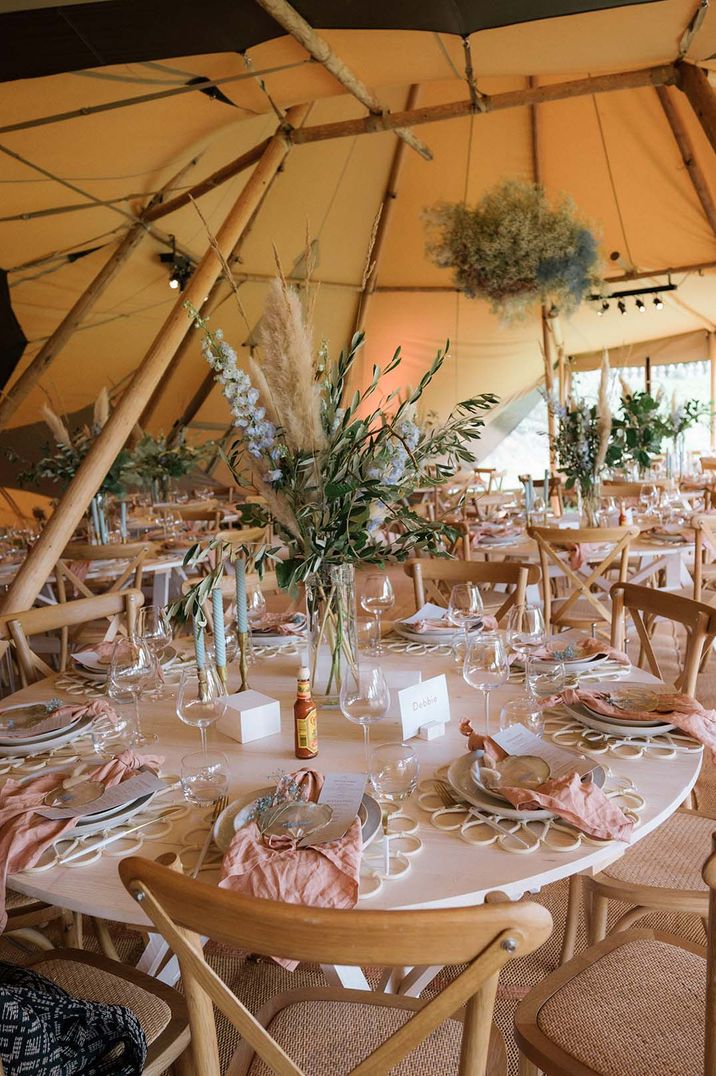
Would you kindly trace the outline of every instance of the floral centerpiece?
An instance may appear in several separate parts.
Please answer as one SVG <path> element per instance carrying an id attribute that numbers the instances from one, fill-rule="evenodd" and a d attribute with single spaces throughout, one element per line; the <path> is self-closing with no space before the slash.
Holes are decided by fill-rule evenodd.
<path id="1" fill-rule="evenodd" d="M 679 403 L 676 391 L 673 392 L 670 409 L 662 420 L 662 429 L 664 437 L 672 442 L 672 449 L 671 466 L 676 465 L 679 475 L 684 474 L 685 464 L 685 453 L 684 436 L 687 431 L 703 418 L 712 415 L 711 406 L 696 399 L 689 399 Z"/>
<path id="2" fill-rule="evenodd" d="M 171 482 L 189 473 L 216 447 L 213 441 L 194 447 L 185 442 L 183 430 L 174 442 L 169 443 L 168 437 L 162 433 L 156 436 L 145 433 L 132 451 L 127 477 L 133 483 L 151 491 L 154 500 L 158 501 L 167 498 Z"/>
<path id="3" fill-rule="evenodd" d="M 262 362 L 251 360 L 250 373 L 239 368 L 235 349 L 193 309 L 189 311 L 204 334 L 203 350 L 230 405 L 237 437 L 226 458 L 240 485 L 253 485 L 265 500 L 266 512 L 284 549 L 264 547 L 254 554 L 259 566 L 272 557 L 280 585 L 291 592 L 305 585 L 314 692 L 335 700 L 346 668 L 356 665 L 353 565 L 404 560 L 422 550 L 439 554 L 456 533 L 446 524 L 423 519 L 409 508 L 407 498 L 417 486 L 443 482 L 461 466 L 475 461 L 471 447 L 484 424 L 482 414 L 496 403 L 496 397 L 485 393 L 460 402 L 445 422 L 425 429 L 415 421 L 416 406 L 446 358 L 441 350 L 414 390 L 381 396 L 381 379 L 400 365 L 400 348 L 383 368 L 374 364 L 368 386 L 348 390 L 364 334 L 356 333 L 349 348 L 331 361 L 324 345 L 316 358 L 298 293 L 279 278 L 270 287 L 260 334 Z M 182 604 L 184 614 L 196 610 L 198 595 L 189 594 Z M 206 555 L 194 549 L 189 558 Z"/>
<path id="4" fill-rule="evenodd" d="M 622 379 L 621 385 L 622 393 L 619 404 L 620 414 L 614 417 L 612 425 L 612 437 L 607 456 L 608 466 L 615 467 L 635 468 L 640 476 L 650 469 L 656 456 L 660 454 L 664 428 L 663 421 L 659 413 L 660 401 L 645 391 L 634 390 Z"/>
<path id="5" fill-rule="evenodd" d="M 508 318 L 520 318 L 538 302 L 570 312 L 590 293 L 601 290 L 597 242 L 591 230 L 578 216 L 572 201 L 564 196 L 551 206 L 541 185 L 512 179 L 504 181 L 488 191 L 474 207 L 461 203 L 439 204 L 425 214 L 429 226 L 428 253 L 437 266 L 453 268 L 456 286 L 468 296 L 487 298 L 493 310 Z"/>
<path id="6" fill-rule="evenodd" d="M 608 387 L 609 365 L 606 351 L 603 356 L 599 393 L 597 403 L 591 405 L 583 400 L 570 400 L 567 406 L 548 401 L 558 420 L 555 448 L 558 464 L 558 470 L 566 476 L 566 489 L 577 489 L 581 503 L 585 526 L 597 526 L 600 501 L 600 477 L 606 465 L 612 427 L 612 417 L 608 402 Z"/>

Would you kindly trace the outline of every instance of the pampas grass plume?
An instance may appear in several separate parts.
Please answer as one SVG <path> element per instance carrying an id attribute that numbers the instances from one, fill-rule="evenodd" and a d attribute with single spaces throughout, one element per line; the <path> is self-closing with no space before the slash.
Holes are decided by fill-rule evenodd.
<path id="1" fill-rule="evenodd" d="M 51 409 L 47 403 L 44 403 L 41 409 L 42 417 L 49 428 L 57 444 L 71 446 L 71 439 L 67 428 L 58 415 Z"/>
<path id="2" fill-rule="evenodd" d="M 93 425 L 101 430 L 109 419 L 109 396 L 106 386 L 101 389 L 94 406 Z"/>
<path id="3" fill-rule="evenodd" d="M 612 429 L 612 416 L 608 400 L 608 387 L 610 370 L 608 353 L 605 348 L 602 358 L 601 373 L 597 407 L 598 427 L 599 438 L 597 455 L 595 461 L 595 476 L 600 473 L 605 461 Z"/>

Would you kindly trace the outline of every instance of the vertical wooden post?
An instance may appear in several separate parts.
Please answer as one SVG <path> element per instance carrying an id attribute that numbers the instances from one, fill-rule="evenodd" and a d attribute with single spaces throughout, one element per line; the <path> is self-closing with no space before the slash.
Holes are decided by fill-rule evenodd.
<path id="1" fill-rule="evenodd" d="M 221 271 L 221 262 L 210 246 L 190 280 L 186 290 L 177 301 L 111 416 L 70 484 L 51 519 L 20 569 L 6 596 L 3 608 L 9 611 L 24 610 L 31 606 L 81 518 L 87 506 L 139 417 L 146 402 L 166 371 L 186 330 L 187 313 L 184 307 L 185 301 L 199 307 Z M 225 257 L 229 255 L 258 205 L 264 190 L 288 153 L 289 141 L 286 131 L 282 127 L 275 134 L 217 234 L 215 243 Z M 289 127 L 303 121 L 309 109 L 308 104 L 290 108 L 285 119 Z"/>
<path id="2" fill-rule="evenodd" d="M 645 371 L 645 392 L 649 395 L 651 395 L 652 380 L 651 369 L 651 358 L 647 355 L 645 358 L 645 363 L 644 367 Z"/>
<path id="3" fill-rule="evenodd" d="M 710 369 L 710 398 L 712 409 L 716 404 L 716 331 L 710 331 L 708 334 L 708 349 Z M 710 422 L 710 446 L 712 450 L 716 449 L 716 413 L 712 411 Z"/>
<path id="4" fill-rule="evenodd" d="M 677 84 L 687 97 L 711 145 L 716 153 L 716 94 L 712 88 L 703 70 L 692 64 L 683 62 L 676 65 L 678 73 Z"/>
<path id="5" fill-rule="evenodd" d="M 551 471 L 556 471 L 556 454 L 555 450 L 556 430 L 555 416 L 552 407 L 548 404 L 554 401 L 554 344 L 548 309 L 544 305 L 541 312 L 542 328 L 542 347 L 544 363 L 545 381 L 545 389 L 548 397 L 547 422 L 550 467 Z"/>
<path id="6" fill-rule="evenodd" d="M 145 225 L 145 214 L 162 201 L 165 192 L 176 186 L 190 168 L 194 166 L 196 160 L 192 160 L 165 184 L 161 191 L 152 198 L 136 223 L 129 228 L 119 245 L 113 252 L 92 281 L 23 372 L 0 401 L 0 427 L 6 426 L 18 407 L 38 382 L 46 370 L 66 345 L 77 327 L 89 313 L 135 248 L 149 234 Z"/>

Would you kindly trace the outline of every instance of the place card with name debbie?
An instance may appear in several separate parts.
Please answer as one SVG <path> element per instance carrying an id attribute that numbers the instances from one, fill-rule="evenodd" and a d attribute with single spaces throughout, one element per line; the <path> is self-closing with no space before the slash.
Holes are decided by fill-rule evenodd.
<path id="1" fill-rule="evenodd" d="M 450 721 L 450 708 L 446 677 L 442 674 L 403 689 L 398 692 L 402 730 L 404 739 L 415 736 L 421 727 L 435 722 L 442 724 Z"/>

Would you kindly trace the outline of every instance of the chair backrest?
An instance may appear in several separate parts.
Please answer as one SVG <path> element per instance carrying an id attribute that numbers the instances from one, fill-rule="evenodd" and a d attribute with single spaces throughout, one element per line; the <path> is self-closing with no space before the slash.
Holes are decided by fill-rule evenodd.
<path id="1" fill-rule="evenodd" d="M 694 599 L 699 602 L 702 598 L 703 578 L 703 571 L 704 567 L 716 561 L 716 514 L 701 513 L 692 517 L 691 524 L 694 529 L 695 535 L 694 564 Z"/>
<path id="2" fill-rule="evenodd" d="M 77 565 L 87 562 L 92 566 L 101 570 L 104 562 L 127 561 L 120 572 L 102 592 L 107 593 L 118 591 L 128 585 L 141 590 L 144 565 L 147 558 L 158 554 L 157 546 L 150 542 L 134 542 L 99 545 L 72 542 L 65 549 L 55 568 L 57 583 L 58 599 L 61 603 L 67 600 L 67 583 L 71 584 L 78 596 L 92 597 L 96 596 L 96 591 L 91 590 L 80 576 Z"/>
<path id="3" fill-rule="evenodd" d="M 593 623 L 611 624 L 611 613 L 604 601 L 604 592 L 609 589 L 604 575 L 612 568 L 618 571 L 618 581 L 626 581 L 630 543 L 641 533 L 638 527 L 595 528 L 558 528 L 530 527 L 527 534 L 537 542 L 542 572 L 542 589 L 545 623 L 549 632 L 570 624 L 570 615 L 579 600 L 588 602 L 590 616 L 594 617 Z M 609 547 L 594 568 L 573 569 L 566 555 L 570 551 L 591 546 Z M 557 609 L 553 605 L 550 572 L 550 566 L 556 566 L 565 578 L 567 590 Z"/>
<path id="4" fill-rule="evenodd" d="M 545 907 L 525 902 L 503 902 L 472 907 L 415 911 L 337 910 L 248 898 L 186 877 L 160 864 L 131 856 L 118 865 L 122 881 L 178 957 L 190 1016 L 196 1076 L 219 1076 L 215 1035 L 210 1001 L 214 1003 L 276 1076 L 304 1076 L 275 1040 L 206 963 L 196 934 L 204 934 L 221 943 L 263 955 L 336 965 L 399 967 L 439 964 L 467 964 L 466 968 L 435 997 L 426 1001 L 402 1027 L 352 1070 L 353 1076 L 386 1073 L 459 1008 L 466 1006 L 459 1076 L 484 1076 L 495 995 L 500 969 L 512 959 L 526 955 L 544 942 L 551 932 L 551 918 Z M 373 1003 L 383 1004 L 380 996 L 372 995 Z"/>
<path id="5" fill-rule="evenodd" d="M 200 505 L 190 506 L 186 506 L 178 505 L 173 511 L 181 517 L 183 521 L 204 522 L 211 523 L 218 529 L 221 521 L 225 513 L 215 500 L 207 501 Z"/>
<path id="6" fill-rule="evenodd" d="M 657 618 L 681 624 L 686 632 L 686 646 L 682 670 L 675 683 L 679 690 L 691 695 L 695 693 L 698 673 L 704 654 L 708 652 L 716 634 L 716 608 L 682 596 L 638 585 L 621 582 L 613 585 L 610 592 L 612 599 L 612 645 L 624 650 L 626 633 L 625 613 L 629 613 L 634 623 L 641 645 L 641 654 L 645 657 L 651 672 L 656 676 L 663 679 L 653 648 L 650 629 Z"/>
<path id="7" fill-rule="evenodd" d="M 700 459 L 700 464 L 703 472 L 711 472 L 716 471 L 716 457 L 703 457 L 703 455 Z"/>
<path id="8" fill-rule="evenodd" d="M 524 604 L 526 587 L 539 581 L 540 571 L 537 565 L 517 562 L 470 562 L 449 560 L 441 558 L 422 558 L 405 562 L 404 571 L 413 579 L 416 611 L 428 601 L 447 606 L 451 587 L 459 582 L 472 582 L 491 590 L 500 585 L 505 585 L 509 588 L 502 603 L 494 614 L 500 623 L 514 604 Z"/>
<path id="9" fill-rule="evenodd" d="M 92 622 L 105 617 L 110 618 L 110 626 L 104 638 L 110 638 L 119 630 L 120 618 L 124 617 L 128 633 L 134 632 L 137 613 L 144 600 L 140 590 L 130 589 L 58 604 L 37 607 L 21 612 L 11 612 L 0 614 L 0 639 L 11 641 L 14 645 L 23 686 L 52 674 L 53 670 L 32 651 L 29 640 L 34 636 L 57 630 L 66 631 L 69 627 Z M 60 663 L 61 670 L 65 669 L 66 657 Z"/>
<path id="10" fill-rule="evenodd" d="M 601 484 L 601 494 L 603 498 L 610 497 L 616 499 L 633 500 L 638 501 L 645 486 L 654 486 L 658 490 L 662 490 L 666 488 L 667 484 L 667 480 L 661 480 L 648 478 L 642 482 L 624 481 L 606 481 Z"/>

